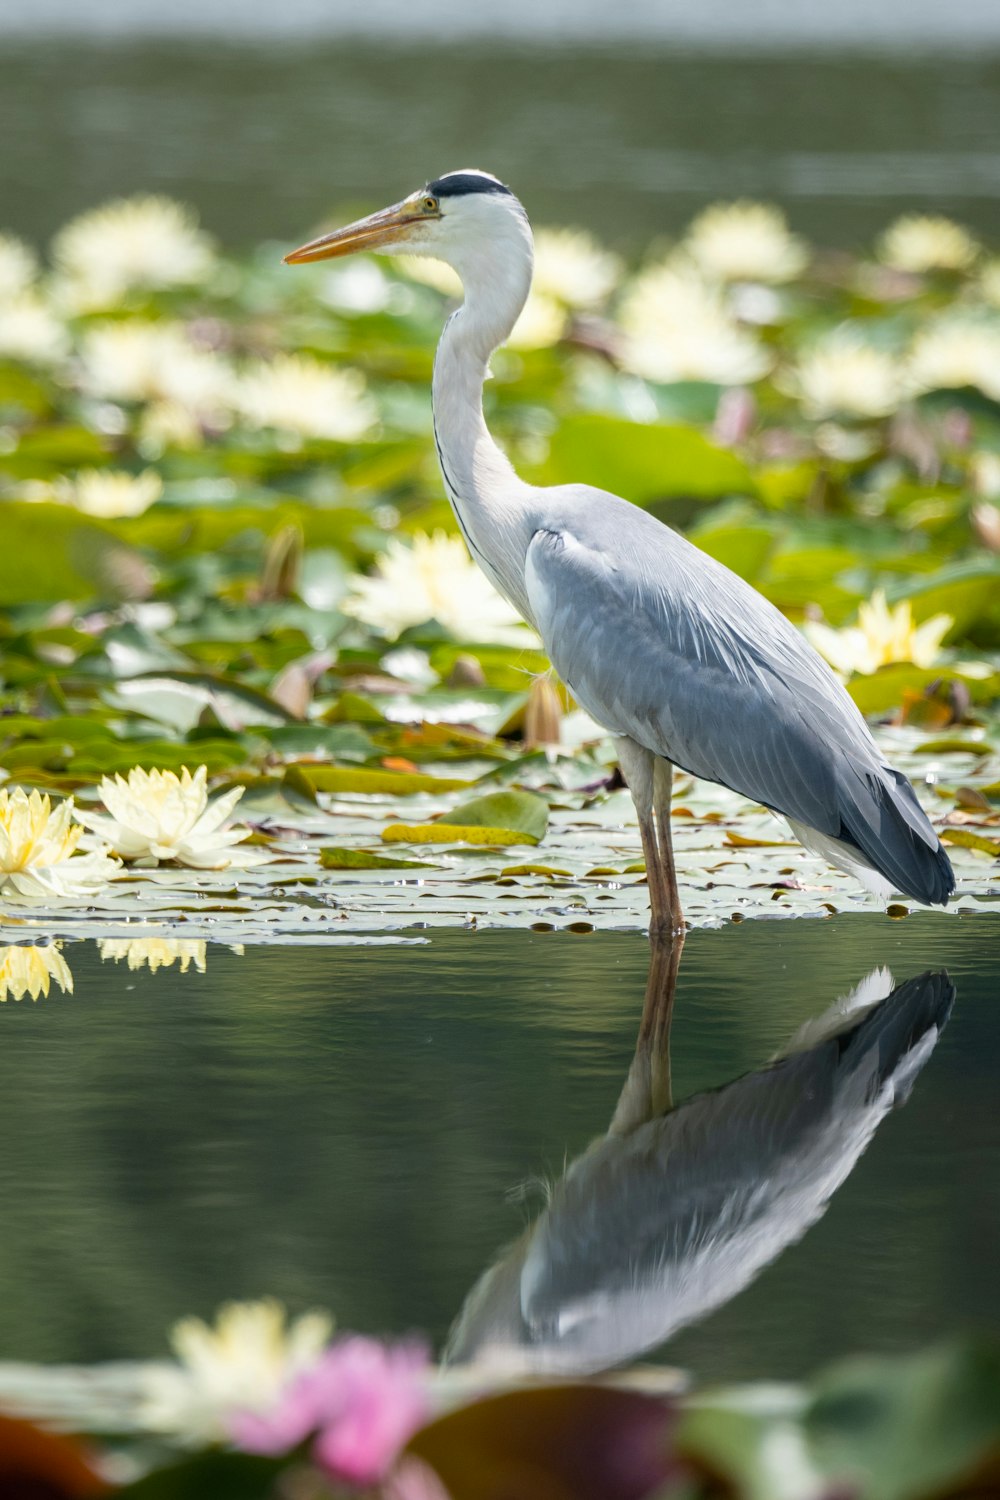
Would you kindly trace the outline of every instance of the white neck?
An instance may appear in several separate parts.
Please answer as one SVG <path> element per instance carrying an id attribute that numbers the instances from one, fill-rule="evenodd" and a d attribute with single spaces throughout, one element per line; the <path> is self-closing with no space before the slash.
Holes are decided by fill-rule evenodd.
<path id="1" fill-rule="evenodd" d="M 482 392 L 491 354 L 508 336 L 524 305 L 530 285 L 532 262 L 530 234 L 525 224 L 518 237 L 508 236 L 501 244 L 449 257 L 463 280 L 466 300 L 447 322 L 437 350 L 433 379 L 434 432 L 439 460 L 448 496 L 469 548 L 490 579 L 523 615 L 528 611 L 523 584 L 525 502 L 532 488 L 521 481 L 487 429 L 482 410 Z"/>

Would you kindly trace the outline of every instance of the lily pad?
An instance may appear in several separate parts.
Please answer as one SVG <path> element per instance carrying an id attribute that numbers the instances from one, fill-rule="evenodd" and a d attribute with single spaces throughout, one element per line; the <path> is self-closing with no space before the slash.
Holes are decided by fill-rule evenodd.
<path id="1" fill-rule="evenodd" d="M 527 834 L 534 843 L 544 838 L 548 825 L 548 804 L 544 799 L 532 793 L 520 790 L 505 790 L 478 797 L 452 809 L 448 819 L 453 823 L 468 826 L 483 826 Z"/>
<path id="2" fill-rule="evenodd" d="M 410 860 L 380 855 L 362 850 L 331 846 L 326 846 L 319 850 L 321 866 L 326 869 L 340 870 L 393 869 L 429 869 L 435 867 L 427 862 Z"/>

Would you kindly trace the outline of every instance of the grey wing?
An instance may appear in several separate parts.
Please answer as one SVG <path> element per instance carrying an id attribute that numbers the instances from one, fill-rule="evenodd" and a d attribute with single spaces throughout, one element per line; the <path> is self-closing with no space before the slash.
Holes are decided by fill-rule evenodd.
<path id="1" fill-rule="evenodd" d="M 924 900 L 942 901 L 950 888 L 950 869 L 908 782 L 885 763 L 860 715 L 841 685 L 798 631 L 755 590 L 650 516 L 624 501 L 581 487 L 556 508 L 557 519 L 536 531 L 528 546 L 525 577 L 530 609 L 554 666 L 574 695 L 597 721 L 701 778 L 719 782 L 822 834 L 851 844 L 901 888 Z"/>

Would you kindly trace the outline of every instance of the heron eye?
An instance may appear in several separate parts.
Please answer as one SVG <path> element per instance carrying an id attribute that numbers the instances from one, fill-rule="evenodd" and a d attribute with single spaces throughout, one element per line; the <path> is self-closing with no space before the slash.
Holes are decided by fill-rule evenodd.
<path id="1" fill-rule="evenodd" d="M 438 208 L 437 200 L 432 196 L 428 196 L 423 199 L 422 207 L 426 213 L 436 212 Z"/>

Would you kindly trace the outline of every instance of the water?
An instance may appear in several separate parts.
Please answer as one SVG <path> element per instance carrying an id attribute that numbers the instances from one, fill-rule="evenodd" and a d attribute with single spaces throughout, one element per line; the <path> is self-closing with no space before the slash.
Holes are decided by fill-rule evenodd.
<path id="1" fill-rule="evenodd" d="M 440 1348 L 472 1285 L 545 1204 L 532 1182 L 553 1181 L 608 1127 L 633 1057 L 649 950 L 640 936 L 442 932 L 420 947 L 207 949 L 206 974 L 102 962 L 93 943 L 66 945 L 76 992 L 0 1006 L 0 1203 L 0 1360 L 81 1361 L 157 1354 L 170 1322 L 189 1311 L 208 1315 L 225 1298 L 277 1294 L 293 1308 L 329 1306 L 342 1326 L 381 1332 L 425 1329 Z M 795 1377 L 850 1349 L 903 1350 L 960 1328 L 1000 1329 L 1000 1286 L 995 1273 L 1000 1217 L 1000 1120 L 996 1108 L 995 1063 L 1000 1047 L 994 919 L 920 915 L 898 923 L 879 916 L 746 924 L 688 937 L 677 990 L 670 1052 L 675 1102 L 762 1068 L 806 1018 L 816 1015 L 878 965 L 889 965 L 898 981 L 946 966 L 959 996 L 937 1044 L 917 1048 L 911 1098 L 886 1117 L 823 1216 L 730 1301 L 666 1342 L 657 1354 L 706 1378 Z M 769 1105 L 777 1129 L 796 1132 L 790 1100 Z M 622 1237 L 619 1212 L 597 1208 L 595 1224 Z M 668 1173 L 653 1199 L 677 1195 Z"/>
<path id="2" fill-rule="evenodd" d="M 245 25 L 198 41 L 127 34 L 101 42 L 95 16 L 84 39 L 28 35 L 36 7 L 18 7 L 24 25 L 0 45 L 0 206 L 2 224 L 42 243 L 70 215 L 123 192 L 159 190 L 191 201 L 227 244 L 243 248 L 269 238 L 298 242 L 325 215 L 391 200 L 445 170 L 473 163 L 490 168 L 517 188 L 535 221 L 580 223 L 630 252 L 681 228 L 706 201 L 744 195 L 780 200 L 798 228 L 829 245 L 852 246 L 869 240 L 892 216 L 912 208 L 952 213 L 995 240 L 1000 236 L 1000 161 L 995 148 L 1000 112 L 1000 45 L 996 7 L 983 5 L 980 30 L 963 30 L 957 8 L 951 41 L 977 39 L 978 50 L 913 54 L 857 51 L 870 34 L 862 25 L 845 34 L 851 51 L 748 50 L 733 19 L 711 33 L 715 51 L 690 52 L 666 35 L 596 41 L 573 29 L 555 44 L 531 35 L 484 40 L 450 29 L 442 39 L 345 36 L 256 44 Z M 895 37 L 902 46 L 941 8 L 910 4 Z M 797 7 L 800 16 L 838 14 L 838 6 Z M 218 5 L 197 8 L 218 19 Z"/>

